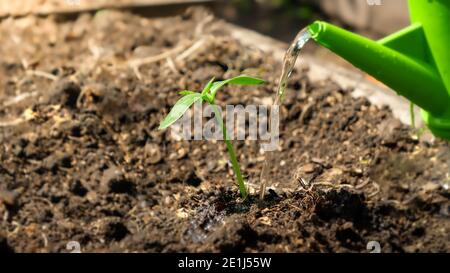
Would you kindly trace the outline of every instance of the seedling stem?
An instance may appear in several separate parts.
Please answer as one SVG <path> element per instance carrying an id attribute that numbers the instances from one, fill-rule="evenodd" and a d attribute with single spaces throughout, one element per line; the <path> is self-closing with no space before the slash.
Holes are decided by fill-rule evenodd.
<path id="1" fill-rule="evenodd" d="M 222 129 L 224 139 L 230 158 L 230 160 L 238 182 L 240 192 L 243 199 L 246 199 L 248 194 L 247 193 L 246 189 L 240 168 L 234 149 L 233 145 L 230 140 L 225 124 L 224 124 L 222 116 L 216 104 L 211 104 L 211 106 L 214 112 L 216 121 L 217 121 L 219 125 Z"/>

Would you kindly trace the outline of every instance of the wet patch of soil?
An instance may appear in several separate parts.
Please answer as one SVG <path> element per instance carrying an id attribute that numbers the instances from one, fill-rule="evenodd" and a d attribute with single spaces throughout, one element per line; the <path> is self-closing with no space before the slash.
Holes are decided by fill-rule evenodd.
<path id="1" fill-rule="evenodd" d="M 79 241 L 82 251 L 213 252 L 367 252 L 367 242 L 378 241 L 383 252 L 449 252 L 449 144 L 443 141 L 427 142 L 420 140 L 414 132 L 394 119 L 389 109 L 373 106 L 364 98 L 353 99 L 349 91 L 329 81 L 312 82 L 300 71 L 295 71 L 288 88 L 282 109 L 281 148 L 271 163 L 273 176 L 280 187 L 271 187 L 264 201 L 259 201 L 254 190 L 247 201 L 240 200 L 224 144 L 207 141 L 181 141 L 171 138 L 169 131 L 157 131 L 158 124 L 178 98 L 178 90 L 198 90 L 214 75 L 217 80 L 245 73 L 265 78 L 269 83 L 256 87 L 229 87 L 217 97 L 219 104 L 260 104 L 271 101 L 281 69 L 280 61 L 263 52 L 243 46 L 225 31 L 221 22 L 199 10 L 190 10 L 180 16 L 154 19 L 113 11 L 100 11 L 94 15 L 82 14 L 73 22 L 56 17 L 27 17 L 2 20 L 0 27 L 1 46 L 0 75 L 0 251 L 31 252 L 65 252 L 68 241 Z M 234 141 L 243 171 L 250 185 L 258 185 L 263 159 L 258 141 Z"/>

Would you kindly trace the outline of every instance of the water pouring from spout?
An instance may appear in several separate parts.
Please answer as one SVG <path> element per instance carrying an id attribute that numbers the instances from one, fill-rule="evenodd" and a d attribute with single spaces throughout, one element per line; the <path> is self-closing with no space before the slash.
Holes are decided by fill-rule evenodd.
<path id="1" fill-rule="evenodd" d="M 307 28 L 305 28 L 299 32 L 285 54 L 283 62 L 283 66 L 282 71 L 277 89 L 276 95 L 271 108 L 276 109 L 277 113 L 274 113 L 272 110 L 271 115 L 275 114 L 280 115 L 278 113 L 279 109 L 279 105 L 282 104 L 288 80 L 294 68 L 297 59 L 302 49 L 305 45 L 311 38 L 311 35 Z M 269 164 L 274 161 L 274 154 L 278 151 L 276 150 L 266 152 L 263 167 L 261 172 L 260 181 L 260 199 L 263 199 L 264 197 L 267 186 L 272 179 L 269 173 Z M 272 134 L 279 131 L 275 130 L 272 130 L 272 117 L 269 120 L 269 130 Z M 271 140 L 275 138 L 275 136 L 271 136 Z"/>

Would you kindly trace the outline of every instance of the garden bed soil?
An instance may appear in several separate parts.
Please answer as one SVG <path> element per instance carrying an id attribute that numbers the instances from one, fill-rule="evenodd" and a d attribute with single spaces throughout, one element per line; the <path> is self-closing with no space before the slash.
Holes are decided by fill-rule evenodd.
<path id="1" fill-rule="evenodd" d="M 280 150 L 270 163 L 273 176 L 281 186 L 269 190 L 264 200 L 260 202 L 254 187 L 248 200 L 241 201 L 223 141 L 175 141 L 168 131 L 157 131 L 159 123 L 179 97 L 178 90 L 199 89 L 213 76 L 221 79 L 245 73 L 267 79 L 267 84 L 255 87 L 228 87 L 216 97 L 219 104 L 270 104 L 281 70 L 281 62 L 266 53 L 242 45 L 225 31 L 222 22 L 211 17 L 202 10 L 189 10 L 184 14 L 173 17 L 150 19 L 116 11 L 99 11 L 95 15 L 81 14 L 74 21 L 59 17 L 27 17 L 2 20 L 0 27 L 1 46 L 0 75 L 0 251 L 29 252 L 65 252 L 68 241 L 79 241 L 82 252 L 243 252 L 367 252 L 367 242 L 379 241 L 382 252 L 449 252 L 449 144 L 443 141 L 428 142 L 421 140 L 415 132 L 394 118 L 389 109 L 373 106 L 364 98 L 353 99 L 350 90 L 343 89 L 331 81 L 311 82 L 302 71 L 295 71 L 290 81 L 282 109 Z M 258 185 L 263 159 L 258 141 L 234 141 L 238 157 L 249 185 Z M 313 186 L 303 189 L 301 179 Z"/>

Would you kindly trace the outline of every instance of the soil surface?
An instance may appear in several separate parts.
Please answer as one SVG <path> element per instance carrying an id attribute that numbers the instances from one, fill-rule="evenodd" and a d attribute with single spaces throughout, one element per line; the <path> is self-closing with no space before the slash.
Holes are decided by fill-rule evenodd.
<path id="1" fill-rule="evenodd" d="M 200 10 L 189 10 L 181 16 L 153 19 L 109 10 L 91 14 L 82 14 L 73 21 L 58 17 L 27 17 L 1 20 L 0 31 L 0 143 L 0 252 L 67 252 L 67 242 L 78 241 L 83 252 L 232 252 L 370 252 L 366 245 L 371 241 L 379 242 L 382 252 L 450 252 L 449 189 L 449 144 L 443 141 L 425 142 L 416 133 L 393 118 L 389 109 L 373 106 L 364 98 L 351 98 L 351 90 L 345 90 L 330 81 L 312 82 L 300 71 L 295 71 L 290 81 L 282 110 L 280 149 L 270 163 L 274 180 L 282 186 L 270 188 L 264 200 L 258 200 L 256 188 L 264 159 L 258 141 L 235 141 L 238 157 L 252 194 L 246 201 L 241 201 L 223 141 L 178 141 L 170 136 L 170 130 L 158 131 L 157 126 L 179 97 L 178 90 L 199 90 L 212 76 L 221 79 L 244 73 L 261 77 L 269 83 L 255 87 L 228 87 L 216 97 L 219 104 L 271 104 L 282 64 L 268 54 L 242 45 L 225 31 L 222 23 Z"/>

